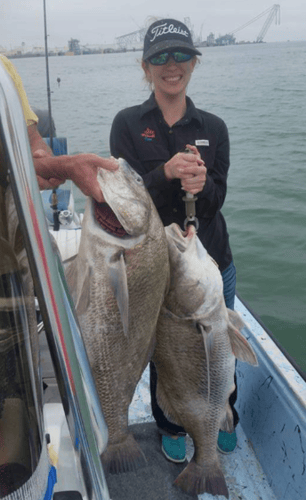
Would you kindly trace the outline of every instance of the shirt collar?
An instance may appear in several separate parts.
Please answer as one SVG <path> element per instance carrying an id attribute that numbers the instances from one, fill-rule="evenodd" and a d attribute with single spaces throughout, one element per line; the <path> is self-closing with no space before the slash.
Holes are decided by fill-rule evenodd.
<path id="1" fill-rule="evenodd" d="M 154 93 L 152 92 L 148 100 L 141 104 L 140 109 L 141 118 L 147 113 L 148 113 L 154 110 L 154 109 L 158 109 L 158 107 L 155 98 Z"/>
<path id="2" fill-rule="evenodd" d="M 187 95 L 186 97 L 187 109 L 185 114 L 181 121 L 181 122 L 185 123 L 189 123 L 194 118 L 201 126 L 202 122 L 202 118 L 201 115 L 194 105 L 191 99 Z M 143 103 L 140 110 L 141 118 L 146 114 L 158 108 L 155 98 L 154 92 L 152 92 L 148 100 Z"/>

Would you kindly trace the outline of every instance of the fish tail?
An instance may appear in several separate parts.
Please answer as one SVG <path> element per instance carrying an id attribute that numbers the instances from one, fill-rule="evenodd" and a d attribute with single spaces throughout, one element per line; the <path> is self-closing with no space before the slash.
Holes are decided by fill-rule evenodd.
<path id="1" fill-rule="evenodd" d="M 114 444 L 109 444 L 106 450 L 101 457 L 102 462 L 105 472 L 112 474 L 117 474 L 126 472 L 135 471 L 140 468 L 146 466 L 147 462 L 144 454 L 131 433 L 129 434 L 124 441 Z"/>
<path id="2" fill-rule="evenodd" d="M 201 467 L 193 461 L 191 461 L 175 480 L 174 484 L 189 495 L 198 495 L 206 492 L 215 495 L 222 495 L 229 499 L 229 494 L 223 473 L 221 469 L 218 465 L 210 468 L 208 472 L 205 467 Z"/>

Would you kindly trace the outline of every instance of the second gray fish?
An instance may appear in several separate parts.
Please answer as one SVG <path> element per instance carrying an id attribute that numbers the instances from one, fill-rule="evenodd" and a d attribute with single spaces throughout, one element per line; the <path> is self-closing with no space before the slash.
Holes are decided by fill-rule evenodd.
<path id="1" fill-rule="evenodd" d="M 157 370 L 157 400 L 169 420 L 183 427 L 193 440 L 195 449 L 194 455 L 191 461 L 176 479 L 175 484 L 188 493 L 196 495 L 206 492 L 216 495 L 225 495 L 228 499 L 228 491 L 217 453 L 217 441 L 220 428 L 229 432 L 233 432 L 233 418 L 228 399 L 234 388 L 235 357 L 252 364 L 257 364 L 256 356 L 248 343 L 238 330 L 244 326 L 237 313 L 226 308 L 223 296 L 223 286 L 221 274 L 216 264 L 199 241 L 193 226 L 189 226 L 185 234 L 175 223 L 165 228 L 168 240 L 170 261 L 170 287 L 162 308 L 157 328 L 157 340 L 153 359 Z"/>

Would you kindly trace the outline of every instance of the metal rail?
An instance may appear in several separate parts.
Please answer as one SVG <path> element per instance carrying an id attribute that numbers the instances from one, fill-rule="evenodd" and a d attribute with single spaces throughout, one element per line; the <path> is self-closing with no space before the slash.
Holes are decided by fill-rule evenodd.
<path id="1" fill-rule="evenodd" d="M 45 327 L 47 339 L 67 420 L 74 449 L 78 456 L 84 477 L 88 500 L 109 500 L 109 494 L 99 455 L 105 449 L 107 442 L 107 430 L 101 409 L 73 306 L 67 288 L 60 260 L 54 254 L 46 224 L 43 208 L 32 160 L 27 131 L 21 106 L 16 90 L 9 76 L 0 63 L 0 127 L 1 141 L 4 146 L 8 177 L 11 185 L 33 279 Z"/>

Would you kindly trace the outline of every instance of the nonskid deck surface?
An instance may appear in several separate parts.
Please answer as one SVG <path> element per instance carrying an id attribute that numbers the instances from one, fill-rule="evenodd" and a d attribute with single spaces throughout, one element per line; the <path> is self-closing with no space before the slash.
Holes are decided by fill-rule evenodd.
<path id="1" fill-rule="evenodd" d="M 240 424 L 237 425 L 236 432 L 237 430 L 238 443 L 235 451 L 228 456 L 220 454 L 220 459 L 224 473 L 230 496 L 230 500 L 277 500 L 269 485 L 267 480 L 257 459 L 251 445 L 246 437 Z M 149 380 L 149 371 L 147 367 L 136 389 L 129 413 L 129 420 L 130 424 L 153 422 L 150 403 Z M 186 439 L 187 451 L 187 458 L 189 461 L 193 454 L 193 442 L 188 435 Z M 224 500 L 224 496 L 213 496 L 209 494 L 203 494 L 198 496 L 198 500 Z M 156 496 L 155 500 L 175 500 L 181 498 L 178 496 L 169 496 L 160 497 Z M 160 449 L 160 460 L 161 464 L 167 463 Z M 147 500 L 145 496 L 139 496 L 134 499 Z M 178 490 L 172 487 L 173 493 L 175 495 Z M 176 477 L 181 469 L 178 468 Z"/>
<path id="2" fill-rule="evenodd" d="M 161 453 L 160 448 L 160 437 L 154 422 L 131 425 L 130 429 L 143 452 L 147 461 L 147 465 L 134 472 L 125 473 L 116 475 L 106 474 L 106 479 L 108 486 L 111 500 L 152 500 L 196 500 L 197 496 L 191 496 L 184 493 L 173 486 L 174 481 L 178 475 L 184 468 L 187 464 L 175 464 L 167 461 Z"/>
<path id="3" fill-rule="evenodd" d="M 197 497 L 192 497 L 183 493 L 172 485 L 173 482 L 186 464 L 174 464 L 167 461 L 161 451 L 160 439 L 151 413 L 149 383 L 149 371 L 147 367 L 137 387 L 129 412 L 129 422 L 131 429 L 143 450 L 148 461 L 148 466 L 139 470 L 135 473 L 107 476 L 107 480 L 112 500 L 122 500 L 122 491 L 126 500 L 186 500 Z M 230 456 L 220 455 L 221 462 L 230 494 L 230 500 L 277 500 L 271 489 L 251 446 L 239 423 L 237 427 L 238 443 L 236 450 Z M 40 333 L 40 342 L 43 380 L 48 386 L 45 392 L 45 402 L 59 402 L 59 396 L 51 360 L 47 346 L 45 334 Z M 224 496 L 213 496 L 209 494 L 198 495 L 198 500 L 224 500 Z M 187 435 L 186 441 L 187 447 L 187 460 L 193 456 L 193 442 Z"/>

